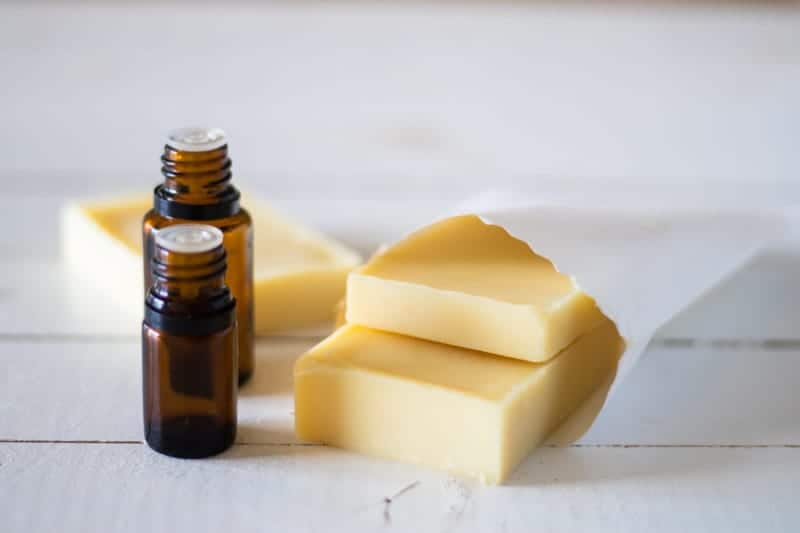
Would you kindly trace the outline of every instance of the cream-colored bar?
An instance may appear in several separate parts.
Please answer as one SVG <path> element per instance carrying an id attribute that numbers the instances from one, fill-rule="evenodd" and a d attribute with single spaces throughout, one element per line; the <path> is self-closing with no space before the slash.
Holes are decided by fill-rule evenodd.
<path id="1" fill-rule="evenodd" d="M 361 262 L 358 254 L 336 241 L 287 219 L 263 203 L 244 197 L 243 203 L 253 217 L 254 233 L 254 296 L 255 332 L 262 334 L 301 328 L 323 326 L 330 327 L 337 303 L 344 295 L 347 274 Z M 133 316 L 139 317 L 142 311 L 143 299 L 142 217 L 152 206 L 152 197 L 135 196 L 127 198 L 73 204 L 64 209 L 62 223 L 62 246 L 67 263 L 80 275 L 108 290 L 110 297 Z"/>
<path id="2" fill-rule="evenodd" d="M 458 216 L 434 224 L 416 232 L 371 259 L 367 264 L 350 274 L 347 287 L 346 322 L 529 361 L 545 361 L 582 334 L 598 325 L 604 317 L 592 298 L 581 290 L 573 279 L 556 271 L 551 262 L 533 252 L 526 243 L 512 237 L 501 227 L 486 224 L 477 216 Z"/>
<path id="3" fill-rule="evenodd" d="M 607 320 L 546 363 L 532 363 L 351 325 L 344 326 L 297 361 L 294 374 L 296 431 L 299 439 L 324 443 L 371 455 L 434 467 L 494 483 L 501 483 L 534 448 L 587 398 L 613 375 L 624 344 L 612 322 Z"/>

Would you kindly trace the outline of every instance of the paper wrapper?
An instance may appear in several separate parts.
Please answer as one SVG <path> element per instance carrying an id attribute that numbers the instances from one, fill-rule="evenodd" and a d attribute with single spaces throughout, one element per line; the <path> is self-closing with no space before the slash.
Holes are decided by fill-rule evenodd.
<path id="1" fill-rule="evenodd" d="M 638 361 L 657 329 L 709 289 L 743 265 L 766 246 L 787 237 L 792 226 L 789 212 L 730 210 L 711 208 L 680 209 L 661 207 L 604 206 L 600 207 L 573 207 L 528 202 L 507 194 L 491 193 L 463 204 L 448 216 L 476 214 L 486 223 L 501 226 L 513 236 L 527 243 L 534 252 L 551 260 L 559 271 L 573 277 L 581 288 L 594 298 L 605 314 L 615 322 L 626 343 L 626 349 L 619 362 L 617 373 L 575 412 L 550 439 L 550 443 L 566 444 L 580 438 L 589 428 L 599 413 L 609 392 L 613 393 Z"/>

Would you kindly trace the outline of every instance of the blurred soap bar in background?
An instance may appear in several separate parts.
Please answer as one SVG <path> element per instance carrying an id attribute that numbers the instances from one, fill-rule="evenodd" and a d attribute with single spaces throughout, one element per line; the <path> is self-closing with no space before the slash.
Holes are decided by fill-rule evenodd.
<path id="1" fill-rule="evenodd" d="M 359 254 L 344 245 L 318 232 L 290 220 L 264 203 L 245 196 L 241 203 L 252 215 L 254 231 L 254 291 L 255 333 L 262 334 L 331 326 L 337 304 L 344 295 L 347 274 L 360 263 Z M 152 206 L 152 197 L 132 196 L 123 198 L 82 202 L 66 206 L 62 214 L 62 247 L 66 263 L 75 274 L 105 290 L 120 310 L 138 318 L 142 314 L 143 298 L 142 217 Z"/>
<path id="2" fill-rule="evenodd" d="M 548 360 L 582 334 L 596 327 L 605 318 L 594 300 L 582 291 L 573 279 L 557 271 L 550 261 L 534 253 L 527 244 L 509 235 L 502 227 L 484 223 L 478 216 L 466 215 L 443 220 L 415 232 L 375 256 L 349 276 L 346 303 L 346 322 L 509 357 L 538 362 Z"/>
<path id="3" fill-rule="evenodd" d="M 298 360 L 294 372 L 296 433 L 303 440 L 328 444 L 366 454 L 428 466 L 476 478 L 488 483 L 501 483 L 528 454 L 613 375 L 625 345 L 612 322 L 607 319 L 545 363 L 533 363 L 346 324 Z"/>

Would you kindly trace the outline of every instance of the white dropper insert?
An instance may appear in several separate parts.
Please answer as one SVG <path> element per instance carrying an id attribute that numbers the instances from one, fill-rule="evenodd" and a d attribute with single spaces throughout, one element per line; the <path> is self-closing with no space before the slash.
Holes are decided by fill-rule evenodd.
<path id="1" fill-rule="evenodd" d="M 168 133 L 167 137 L 166 144 L 173 148 L 181 151 L 200 152 L 213 150 L 221 147 L 228 143 L 224 131 L 218 128 L 208 128 L 190 127 L 177 129 Z"/>
<path id="2" fill-rule="evenodd" d="M 158 231 L 155 237 L 155 241 L 158 246 L 172 252 L 183 253 L 200 253 L 207 252 L 216 248 L 223 243 L 223 235 L 221 231 L 213 226 L 197 224 L 180 224 L 167 227 Z"/>

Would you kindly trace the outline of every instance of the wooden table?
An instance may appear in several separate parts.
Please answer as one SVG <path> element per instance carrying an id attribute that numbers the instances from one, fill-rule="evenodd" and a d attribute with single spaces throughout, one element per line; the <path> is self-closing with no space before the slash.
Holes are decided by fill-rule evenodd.
<path id="1" fill-rule="evenodd" d="M 30 198 L 0 216 L 2 227 L 20 229 L 6 234 L 0 246 L 6 251 L 0 270 L 0 526 L 2 532 L 67 531 L 372 530 L 386 527 L 418 531 L 511 531 L 579 529 L 726 530 L 790 531 L 800 524 L 795 495 L 800 469 L 800 255 L 788 249 L 770 252 L 736 274 L 666 326 L 587 435 L 569 448 L 543 447 L 525 461 L 506 486 L 489 487 L 438 472 L 298 442 L 294 437 L 291 371 L 294 359 L 318 339 L 286 337 L 258 339 L 256 377 L 241 393 L 238 443 L 228 452 L 211 460 L 185 461 L 162 457 L 141 444 L 140 349 L 136 323 L 121 321 L 102 293 L 73 279 L 56 258 L 40 254 L 55 247 L 53 219 L 38 227 L 32 212 L 43 207 L 54 213 L 61 199 Z M 293 211 L 303 215 L 299 202 Z"/>

